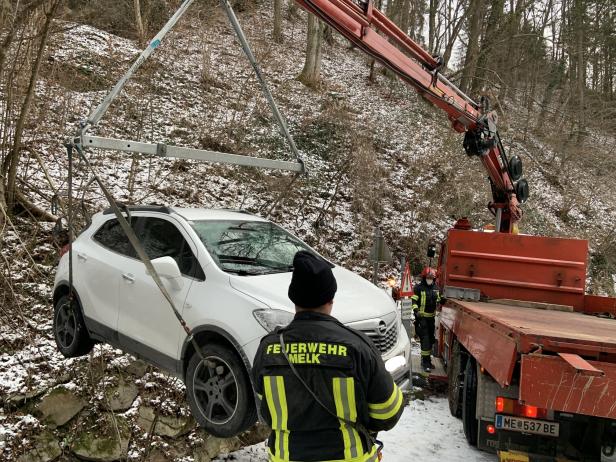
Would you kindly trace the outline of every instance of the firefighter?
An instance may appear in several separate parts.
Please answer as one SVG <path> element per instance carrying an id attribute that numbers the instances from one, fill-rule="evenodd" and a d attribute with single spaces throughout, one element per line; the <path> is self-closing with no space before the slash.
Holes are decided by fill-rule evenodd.
<path id="1" fill-rule="evenodd" d="M 435 342 L 435 317 L 437 306 L 441 303 L 441 299 L 439 291 L 435 284 L 436 272 L 433 268 L 425 267 L 421 274 L 421 282 L 413 287 L 412 307 L 415 317 L 415 323 L 416 333 L 420 340 L 421 348 L 421 364 L 424 371 L 429 372 L 434 368 L 431 358 L 432 349 Z"/>
<path id="2" fill-rule="evenodd" d="M 337 284 L 329 263 L 307 251 L 299 251 L 294 258 L 292 279 L 287 293 L 295 306 L 296 316 L 287 327 L 277 328 L 263 338 L 256 354 L 252 373 L 255 390 L 261 401 L 260 408 L 262 418 L 273 429 L 268 440 L 269 460 L 274 462 L 293 461 L 375 461 L 379 459 L 380 450 L 376 440 L 376 432 L 393 428 L 403 412 L 403 395 L 386 370 L 379 352 L 371 341 L 364 334 L 347 327 L 331 316 Z"/>

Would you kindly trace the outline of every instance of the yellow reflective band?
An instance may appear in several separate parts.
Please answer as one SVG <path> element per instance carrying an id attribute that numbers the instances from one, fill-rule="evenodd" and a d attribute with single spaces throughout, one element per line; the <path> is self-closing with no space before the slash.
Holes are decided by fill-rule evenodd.
<path id="1" fill-rule="evenodd" d="M 351 460 L 357 458 L 363 451 L 358 432 L 350 425 L 343 420 L 355 422 L 357 417 L 357 411 L 355 407 L 355 393 L 354 380 L 352 377 L 346 378 L 337 377 L 333 379 L 333 391 L 336 408 L 336 413 L 340 420 L 340 428 L 343 439 L 345 460 Z"/>
<path id="2" fill-rule="evenodd" d="M 275 433 L 275 455 L 284 461 L 289 461 L 289 456 L 288 452 L 289 442 L 288 419 L 288 411 L 283 376 L 264 376 L 264 386 L 266 399 L 272 422 L 272 429 Z"/>
<path id="3" fill-rule="evenodd" d="M 394 383 L 394 389 L 390 398 L 385 403 L 375 404 L 369 404 L 369 415 L 372 419 L 385 420 L 392 418 L 398 413 L 403 404 L 403 395 L 399 388 Z"/>
<path id="4" fill-rule="evenodd" d="M 363 454 L 353 458 L 337 459 L 333 460 L 333 459 L 319 461 L 322 462 L 374 462 L 378 461 L 377 447 L 375 445 L 369 453 Z M 269 462 L 290 462 L 284 460 L 276 456 L 268 447 Z"/>
<path id="5" fill-rule="evenodd" d="M 430 356 L 432 351 L 433 350 L 421 350 L 421 356 Z"/>
<path id="6" fill-rule="evenodd" d="M 419 296 L 415 294 L 410 297 L 411 299 L 416 301 L 419 300 Z"/>
<path id="7" fill-rule="evenodd" d="M 426 299 L 426 292 L 424 291 L 421 292 L 420 312 L 423 315 L 425 311 Z"/>

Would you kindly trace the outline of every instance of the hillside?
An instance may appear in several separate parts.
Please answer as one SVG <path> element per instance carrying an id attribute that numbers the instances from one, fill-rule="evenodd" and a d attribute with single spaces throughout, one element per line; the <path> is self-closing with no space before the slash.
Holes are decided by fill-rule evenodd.
<path id="1" fill-rule="evenodd" d="M 333 260 L 368 277 L 371 269 L 367 259 L 374 227 L 379 225 L 395 254 L 405 253 L 420 267 L 428 239 L 440 239 L 457 218 L 468 216 L 478 227 L 493 221 L 485 207 L 490 197 L 489 185 L 478 159 L 467 158 L 462 149 L 462 137 L 449 128 L 446 117 L 424 102 L 412 89 L 379 73 L 375 84 L 368 81 L 368 60 L 337 36 L 323 51 L 323 86 L 312 90 L 296 80 L 304 62 L 305 15 L 284 17 L 284 43 L 278 46 L 270 38 L 270 3 L 259 3 L 239 15 L 310 173 L 286 189 L 291 177 L 280 173 L 184 161 L 147 158 L 118 153 L 88 151 L 90 160 L 119 200 L 132 203 L 243 209 L 263 215 L 282 193 L 284 200 L 270 216 Z M 123 416 L 134 433 L 127 450 L 129 460 L 145 460 L 148 445 L 171 459 L 190 460 L 208 438 L 192 427 L 180 382 L 106 346 L 98 346 L 90 357 L 66 361 L 57 353 L 51 330 L 51 290 L 58 250 L 52 235 L 52 224 L 37 222 L 24 213 L 7 221 L 2 246 L 6 277 L 0 328 L 0 395 L 7 397 L 0 420 L 0 458 L 9 460 L 31 446 L 33 434 L 40 433 L 40 419 L 34 416 L 36 399 L 58 384 L 78 397 L 80 414 L 69 430 L 55 430 L 50 438 L 66 438 L 65 447 L 73 447 L 73 436 L 80 426 L 108 431 L 110 426 L 94 418 L 108 407 L 106 390 L 121 386 L 125 379 L 135 382 L 139 396 Z M 254 75 L 221 11 L 202 7 L 179 24 L 106 115 L 94 134 L 282 159 L 290 159 L 260 91 Z M 512 94 L 500 102 L 501 134 L 508 152 L 522 156 L 531 190 L 520 232 L 590 239 L 591 251 L 589 289 L 597 293 L 614 293 L 616 280 L 616 201 L 613 197 L 616 141 L 610 134 L 591 131 L 581 142 L 563 137 L 566 116 L 551 108 L 544 124 L 535 127 L 540 107 L 522 107 L 520 95 Z M 26 139 L 19 184 L 34 203 L 48 211 L 53 194 L 67 190 L 67 158 L 62 142 L 90 112 L 140 52 L 136 42 L 84 24 L 56 21 Z M 75 175 L 76 197 L 82 198 L 86 214 L 97 212 L 108 205 L 81 163 Z M 166 417 L 180 419 L 178 436 L 170 441 L 143 428 L 152 409 Z M 397 275 L 397 268 L 383 266 L 381 276 Z"/>

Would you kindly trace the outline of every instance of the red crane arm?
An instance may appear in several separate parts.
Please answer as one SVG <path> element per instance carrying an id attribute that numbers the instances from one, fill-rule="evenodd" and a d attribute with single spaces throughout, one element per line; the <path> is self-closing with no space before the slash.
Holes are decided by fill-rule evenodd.
<path id="1" fill-rule="evenodd" d="M 372 6 L 372 2 L 356 4 L 353 0 L 295 0 L 299 5 L 331 26 L 364 52 L 390 69 L 415 88 L 425 99 L 446 112 L 455 130 L 461 133 L 466 133 L 464 145 L 467 154 L 479 156 L 489 176 L 494 200 L 487 206 L 497 217 L 497 231 L 512 232 L 516 223 L 523 216 L 519 204 L 527 197 L 516 198 L 517 194 L 527 196 L 528 187 L 525 180 L 521 180 L 523 192 L 513 183 L 510 162 L 506 157 L 496 129 L 496 114 L 486 110 L 439 73 L 442 59 L 431 55 L 399 28 L 381 12 Z M 518 158 L 515 163 L 521 169 Z"/>

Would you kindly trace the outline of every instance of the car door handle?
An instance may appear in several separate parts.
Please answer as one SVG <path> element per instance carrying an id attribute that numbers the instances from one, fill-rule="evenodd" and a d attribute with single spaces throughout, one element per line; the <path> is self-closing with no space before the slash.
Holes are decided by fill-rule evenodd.
<path id="1" fill-rule="evenodd" d="M 135 277 L 131 274 L 127 273 L 123 273 L 122 276 L 123 279 L 130 283 L 134 283 L 135 279 Z"/>
<path id="2" fill-rule="evenodd" d="M 87 261 L 88 258 L 86 254 L 79 252 L 77 254 L 78 259 L 83 261 Z"/>

